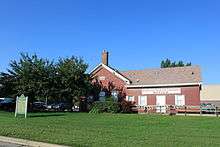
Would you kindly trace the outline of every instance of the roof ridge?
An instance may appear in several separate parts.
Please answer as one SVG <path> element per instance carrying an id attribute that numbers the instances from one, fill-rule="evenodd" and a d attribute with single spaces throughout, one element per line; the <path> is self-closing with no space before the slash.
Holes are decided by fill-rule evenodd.
<path id="1" fill-rule="evenodd" d="M 200 68 L 200 66 L 198 65 L 191 65 L 193 66 L 188 66 L 178 67 L 174 67 L 160 68 L 162 67 L 156 68 L 149 68 L 141 69 L 137 70 L 139 69 L 129 70 L 121 70 L 118 72 L 130 72 L 133 71 L 131 72 L 139 71 L 143 71 L 158 70 L 164 70 L 175 69 L 179 69 L 183 68 L 181 69 L 186 68 Z"/>

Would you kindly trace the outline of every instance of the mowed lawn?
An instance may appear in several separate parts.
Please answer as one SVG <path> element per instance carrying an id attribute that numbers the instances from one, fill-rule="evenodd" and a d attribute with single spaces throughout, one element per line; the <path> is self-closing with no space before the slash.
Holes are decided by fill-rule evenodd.
<path id="1" fill-rule="evenodd" d="M 197 117 L 171 116 L 149 115 L 127 114 L 98 114 L 76 113 L 31 113 L 27 119 L 21 118 L 15 118 L 13 113 L 0 112 L 0 135 L 28 139 L 38 141 L 75 146 L 149 146 L 165 146 L 169 147 L 174 146 L 220 146 L 220 118 L 214 117 Z"/>

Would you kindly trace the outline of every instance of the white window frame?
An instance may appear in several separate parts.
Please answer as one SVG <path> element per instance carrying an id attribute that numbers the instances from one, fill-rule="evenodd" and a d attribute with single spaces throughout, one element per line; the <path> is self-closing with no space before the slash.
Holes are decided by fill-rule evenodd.
<path id="1" fill-rule="evenodd" d="M 105 76 L 101 76 L 100 75 L 99 80 L 102 81 L 106 80 L 106 77 Z"/>
<path id="2" fill-rule="evenodd" d="M 185 95 L 175 95 L 175 105 L 178 106 L 184 106 L 185 104 Z"/>
<path id="3" fill-rule="evenodd" d="M 138 105 L 141 106 L 146 106 L 147 104 L 147 96 L 142 96 L 138 96 Z M 141 104 L 141 98 L 143 98 L 144 97 L 144 104 Z"/>
<path id="4" fill-rule="evenodd" d="M 134 102 L 134 96 L 126 96 L 126 100 L 132 102 Z M 131 100 L 128 99 L 131 98 Z"/>

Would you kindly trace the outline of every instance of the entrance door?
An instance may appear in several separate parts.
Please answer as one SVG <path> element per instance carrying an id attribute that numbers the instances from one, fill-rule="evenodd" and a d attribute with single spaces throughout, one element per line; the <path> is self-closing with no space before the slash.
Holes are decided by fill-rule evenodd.
<path id="1" fill-rule="evenodd" d="M 166 106 L 165 108 L 166 102 L 166 96 L 162 95 L 158 96 L 156 96 L 156 112 L 161 113 L 165 113 L 166 111 Z"/>

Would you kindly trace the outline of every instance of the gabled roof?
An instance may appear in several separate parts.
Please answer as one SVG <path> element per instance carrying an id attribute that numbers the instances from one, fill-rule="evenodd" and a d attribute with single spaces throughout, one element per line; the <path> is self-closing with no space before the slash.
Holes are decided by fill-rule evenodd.
<path id="1" fill-rule="evenodd" d="M 139 70 L 119 71 L 106 65 L 101 63 L 92 70 L 92 71 L 88 74 L 93 75 L 102 67 L 106 69 L 122 80 L 126 82 L 128 88 L 129 87 L 149 87 L 170 86 L 180 86 L 197 85 L 201 85 L 201 71 L 199 66 L 188 66 L 182 67 L 162 68 L 151 69 Z"/>
<path id="2" fill-rule="evenodd" d="M 141 86 L 139 87 L 146 86 L 162 86 L 168 85 L 172 86 L 177 85 L 190 85 L 201 84 L 201 74 L 200 67 L 198 66 L 188 66 L 184 67 L 180 67 L 166 68 L 150 69 L 142 70 L 137 70 L 121 71 L 120 73 L 126 77 L 130 80 L 132 84 L 128 86 L 132 87 L 136 87 Z"/>
<path id="3" fill-rule="evenodd" d="M 92 75 L 94 75 L 95 72 L 99 70 L 99 69 L 103 67 L 104 68 L 115 75 L 116 76 L 120 79 L 124 81 L 126 84 L 130 84 L 131 83 L 129 79 L 124 76 L 118 71 L 113 68 L 111 68 L 111 67 L 106 65 L 102 63 L 101 63 L 93 69 L 89 74 Z"/>

